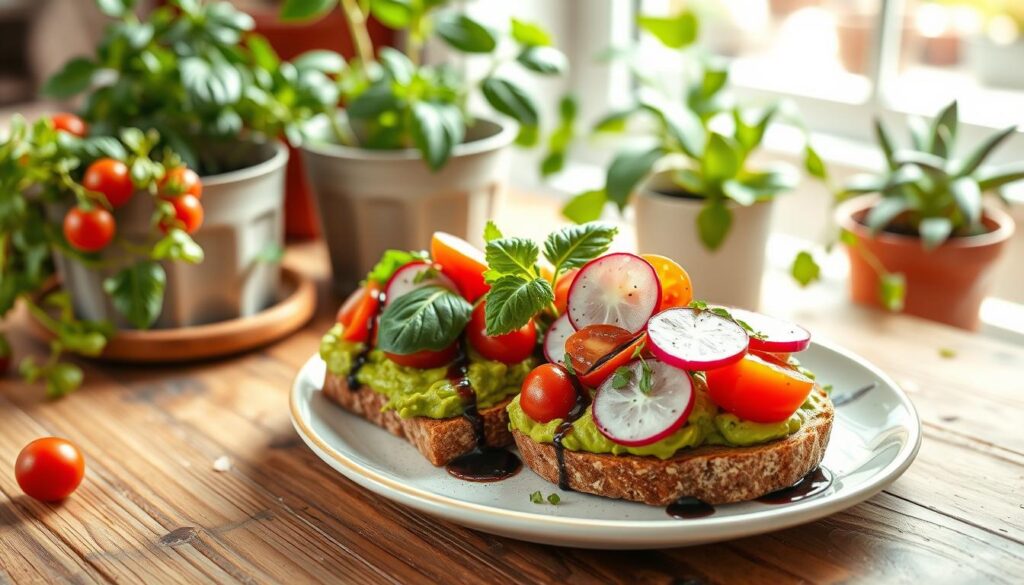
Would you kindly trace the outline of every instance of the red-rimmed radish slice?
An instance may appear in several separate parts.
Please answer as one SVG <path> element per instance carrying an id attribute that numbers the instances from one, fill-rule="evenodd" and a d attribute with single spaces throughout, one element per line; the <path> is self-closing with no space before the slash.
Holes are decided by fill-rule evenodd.
<path id="1" fill-rule="evenodd" d="M 592 405 L 594 421 L 599 431 L 613 442 L 628 446 L 641 446 L 651 444 L 668 436 L 680 428 L 688 418 L 695 401 L 695 394 L 690 376 L 684 371 L 657 360 L 651 359 L 644 362 L 637 359 L 626 366 L 628 373 L 623 376 L 627 379 L 623 385 L 621 373 L 611 377 L 599 386 Z M 644 363 L 650 370 L 650 391 L 645 393 L 642 384 Z"/>
<path id="2" fill-rule="evenodd" d="M 707 370 L 727 365 L 741 359 L 748 349 L 749 337 L 744 328 L 732 320 L 706 310 L 687 308 L 674 308 L 662 312 L 651 318 L 647 325 L 649 346 L 655 356 L 671 365 L 688 370 Z"/>
<path id="3" fill-rule="evenodd" d="M 605 324 L 614 325 L 635 333 L 641 330 L 661 304 L 661 286 L 654 268 L 645 260 L 637 255 L 626 253 L 613 253 L 592 260 L 581 269 L 573 282 L 568 295 L 567 312 L 574 327 L 578 330 L 592 324 Z"/>
<path id="4" fill-rule="evenodd" d="M 750 349 L 775 353 L 790 353 L 802 351 L 808 347 L 812 336 L 807 330 L 800 326 L 781 319 L 742 309 L 731 309 L 727 309 L 734 318 L 747 324 L 755 333 L 762 334 L 763 338 L 750 334 Z"/>
<path id="5" fill-rule="evenodd" d="M 385 288 L 385 307 L 401 296 L 419 288 L 430 285 L 442 286 L 457 293 L 458 289 L 453 281 L 434 266 L 425 262 L 412 262 L 399 268 L 389 280 Z"/>
<path id="6" fill-rule="evenodd" d="M 562 363 L 566 352 L 565 344 L 567 339 L 576 332 L 567 315 L 563 314 L 562 316 L 555 320 L 549 328 L 545 336 L 543 348 L 544 354 L 547 360 L 552 363 Z"/>

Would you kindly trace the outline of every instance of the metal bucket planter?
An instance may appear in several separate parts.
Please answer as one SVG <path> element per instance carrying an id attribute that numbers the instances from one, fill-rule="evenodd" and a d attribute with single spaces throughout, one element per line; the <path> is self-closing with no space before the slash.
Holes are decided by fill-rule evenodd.
<path id="1" fill-rule="evenodd" d="M 343 146 L 330 142 L 327 120 L 319 120 L 310 126 L 311 133 L 324 138 L 303 147 L 303 158 L 316 198 L 324 237 L 329 249 L 335 290 L 346 292 L 368 272 L 386 249 L 423 249 L 434 231 L 444 231 L 479 243 L 486 220 L 495 215 L 508 178 L 510 159 L 509 147 L 515 136 L 514 127 L 480 119 L 467 132 L 466 141 L 456 147 L 444 168 L 433 173 L 416 150 L 370 150 Z"/>
<path id="2" fill-rule="evenodd" d="M 271 245 L 283 246 L 283 211 L 285 168 L 288 158 L 288 150 L 278 142 L 236 144 L 232 156 L 259 162 L 252 166 L 203 178 L 204 224 L 192 237 L 205 251 L 204 262 L 194 265 L 177 262 L 164 262 L 167 280 L 162 312 L 154 328 L 177 328 L 224 321 L 256 314 L 276 302 L 281 271 L 278 265 L 261 262 L 258 257 Z M 83 319 L 108 320 L 123 328 L 132 327 L 115 310 L 103 288 L 104 280 L 139 259 L 113 245 L 100 255 L 110 265 L 98 270 L 90 268 L 59 253 L 55 254 L 56 267 L 65 289 L 71 293 L 76 314 Z M 128 204 L 114 212 L 119 237 L 134 244 L 148 243 L 154 235 L 150 227 L 154 202 L 147 193 L 138 193 Z M 59 221 L 67 209 L 50 209 L 51 219 Z"/>

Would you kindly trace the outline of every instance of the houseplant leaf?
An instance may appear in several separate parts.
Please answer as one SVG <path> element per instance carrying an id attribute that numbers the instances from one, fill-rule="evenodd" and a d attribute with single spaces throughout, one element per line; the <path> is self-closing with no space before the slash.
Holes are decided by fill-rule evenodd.
<path id="1" fill-rule="evenodd" d="M 931 144 L 933 154 L 942 157 L 946 157 L 952 150 L 957 133 L 958 123 L 958 109 L 957 102 L 954 101 L 949 105 L 933 120 Z"/>
<path id="2" fill-rule="evenodd" d="M 608 200 L 607 196 L 604 190 L 592 190 L 574 196 L 565 206 L 562 211 L 563 216 L 577 223 L 585 223 L 597 220 L 601 217 L 605 204 Z"/>
<path id="3" fill-rule="evenodd" d="M 910 205 L 908 201 L 902 198 L 891 197 L 881 199 L 877 204 L 870 209 L 865 219 L 865 223 L 872 232 L 877 232 L 883 229 L 895 218 L 902 213 L 910 209 Z"/>
<path id="4" fill-rule="evenodd" d="M 715 200 L 705 203 L 698 215 L 697 220 L 698 234 L 702 243 L 711 251 L 717 250 L 724 241 L 731 227 L 732 219 L 732 214 L 723 201 Z"/>
<path id="5" fill-rule="evenodd" d="M 693 12 L 685 10 L 674 16 L 663 17 L 639 16 L 638 23 L 641 29 L 651 34 L 667 47 L 674 49 L 679 49 L 690 45 L 697 39 L 698 29 L 698 19 Z"/>
<path id="6" fill-rule="evenodd" d="M 552 47 L 544 46 L 530 46 L 521 51 L 517 57 L 517 61 L 526 68 L 541 74 L 550 75 L 560 74 L 568 68 L 568 62 L 565 55 L 560 51 Z"/>
<path id="7" fill-rule="evenodd" d="M 413 119 L 412 130 L 414 140 L 417 147 L 432 170 L 438 170 L 446 163 L 456 143 L 455 143 L 445 120 L 448 114 L 444 111 L 453 105 L 422 101 L 414 104 L 412 110 Z M 457 124 L 461 129 L 461 121 Z"/>
<path id="8" fill-rule="evenodd" d="M 985 160 L 999 145 L 1017 131 L 1016 126 L 1012 126 L 990 136 L 985 140 L 960 162 L 955 174 L 961 176 L 971 174 L 981 166 Z"/>
<path id="9" fill-rule="evenodd" d="M 1014 163 L 994 168 L 984 168 L 976 173 L 977 182 L 982 192 L 986 192 L 1020 180 L 1024 180 L 1024 163 Z"/>
<path id="10" fill-rule="evenodd" d="M 948 239 L 953 229 L 952 221 L 946 217 L 929 217 L 924 219 L 920 222 L 919 231 L 925 249 L 932 249 L 940 245 Z"/>
<path id="11" fill-rule="evenodd" d="M 968 224 L 975 227 L 980 221 L 982 213 L 982 192 L 978 184 L 973 178 L 967 177 L 962 177 L 950 183 L 949 189 L 953 196 L 957 206 L 960 210 Z"/>
<path id="12" fill-rule="evenodd" d="M 820 279 L 820 267 L 809 252 L 805 251 L 801 251 L 796 256 L 790 270 L 792 276 L 803 288 L 814 282 Z"/>
<path id="13" fill-rule="evenodd" d="M 876 118 L 874 122 L 874 129 L 879 146 L 882 151 L 888 165 L 890 169 L 896 169 L 899 165 L 895 162 L 894 157 L 896 150 L 896 145 L 881 119 Z"/>
<path id="14" fill-rule="evenodd" d="M 393 29 L 402 29 L 407 27 L 411 24 L 413 17 L 413 6 L 409 0 L 370 0 L 370 13 L 378 20 L 386 26 Z"/>
<path id="15" fill-rule="evenodd" d="M 142 261 L 119 272 L 104 282 L 104 289 L 110 296 L 115 309 L 122 315 L 137 329 L 147 329 L 154 323 L 161 313 L 166 283 L 166 273 L 159 263 L 152 261 Z"/>
<path id="16" fill-rule="evenodd" d="M 550 34 L 544 29 L 536 24 L 523 21 L 516 18 L 511 18 L 511 33 L 514 40 L 522 45 L 531 46 L 547 46 L 552 44 Z"/>
<path id="17" fill-rule="evenodd" d="M 641 180 L 649 174 L 655 164 L 666 152 L 660 147 L 655 147 L 647 150 L 627 150 L 619 153 L 608 168 L 605 188 L 608 198 L 618 206 L 620 210 L 624 208 L 631 194 Z"/>
<path id="18" fill-rule="evenodd" d="M 518 85 L 500 77 L 490 77 L 483 81 L 481 88 L 485 98 L 491 106 L 500 112 L 511 117 L 522 124 L 529 126 L 537 126 L 539 116 L 535 100 Z"/>
<path id="19" fill-rule="evenodd" d="M 488 53 L 494 50 L 497 44 L 494 32 L 489 28 L 464 14 L 458 13 L 441 13 L 435 20 L 435 31 L 448 45 L 463 52 L 472 53 Z"/>
<path id="20" fill-rule="evenodd" d="M 90 85 L 93 75 L 98 69 L 95 63 L 86 58 L 75 58 L 70 61 L 56 74 L 45 83 L 42 89 L 43 94 L 54 98 L 61 99 L 73 96 L 87 89 Z"/>
<path id="21" fill-rule="evenodd" d="M 721 181 L 734 177 L 740 169 L 741 161 L 738 146 L 733 140 L 720 134 L 713 132 L 710 136 L 703 157 L 700 162 L 704 179 L 710 182 Z"/>
<path id="22" fill-rule="evenodd" d="M 338 5 L 336 0 L 285 0 L 281 8 L 279 15 L 283 21 L 292 21 L 309 20 L 322 17 Z"/>

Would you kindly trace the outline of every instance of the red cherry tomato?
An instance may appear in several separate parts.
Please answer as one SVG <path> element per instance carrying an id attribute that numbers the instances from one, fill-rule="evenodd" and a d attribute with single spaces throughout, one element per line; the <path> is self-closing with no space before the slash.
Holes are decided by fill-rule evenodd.
<path id="1" fill-rule="evenodd" d="M 555 299 L 554 303 L 560 314 L 564 314 L 566 310 L 569 291 L 579 269 L 575 268 L 566 272 L 559 277 L 554 288 L 555 295 Z"/>
<path id="2" fill-rule="evenodd" d="M 84 476 L 85 462 L 81 453 L 74 444 L 64 439 L 53 437 L 39 438 L 29 444 L 19 453 L 15 466 L 15 476 L 20 487 L 27 495 L 38 500 L 50 502 L 65 499 L 75 491 Z"/>
<path id="3" fill-rule="evenodd" d="M 531 356 L 536 349 L 537 339 L 536 326 L 532 320 L 522 327 L 509 333 L 496 336 L 490 336 L 486 334 L 485 313 L 485 302 L 481 301 L 474 309 L 466 331 L 467 337 L 471 345 L 485 358 L 509 364 L 515 364 L 521 362 Z"/>
<path id="4" fill-rule="evenodd" d="M 484 273 L 487 269 L 487 264 L 483 252 L 464 240 L 456 236 L 442 232 L 435 232 L 431 244 L 431 255 L 434 262 L 440 265 L 443 273 L 455 282 L 463 296 L 471 302 L 475 301 L 489 290 L 489 286 L 484 279 Z"/>
<path id="5" fill-rule="evenodd" d="M 353 314 L 366 293 L 365 287 L 360 287 L 351 293 L 345 300 L 340 307 L 337 314 L 337 322 L 346 327 L 351 323 Z"/>
<path id="6" fill-rule="evenodd" d="M 346 325 L 342 333 L 342 338 L 348 341 L 357 342 L 369 342 L 369 328 L 370 320 L 376 318 L 380 302 L 380 287 L 377 283 L 371 282 L 363 290 L 363 294 L 357 306 L 353 309 L 350 323 Z"/>
<path id="7" fill-rule="evenodd" d="M 520 396 L 520 405 L 525 413 L 532 419 L 541 423 L 546 423 L 552 420 L 566 418 L 577 401 L 577 393 L 570 375 L 562 365 L 548 363 L 533 369 L 524 379 Z"/>
<path id="8" fill-rule="evenodd" d="M 113 208 L 117 208 L 126 204 L 134 194 L 135 189 L 127 165 L 117 160 L 109 158 L 105 158 L 97 160 L 88 166 L 82 182 L 86 189 L 102 194 Z"/>
<path id="9" fill-rule="evenodd" d="M 111 213 L 104 209 L 96 207 L 90 210 L 85 210 L 79 207 L 74 207 L 66 214 L 63 224 L 63 231 L 66 239 L 73 248 L 85 252 L 98 252 L 107 246 L 113 238 L 116 230 L 114 217 Z"/>
<path id="10" fill-rule="evenodd" d="M 435 368 L 448 364 L 454 360 L 458 352 L 457 344 L 453 344 L 447 348 L 439 351 L 424 350 L 410 354 L 394 354 L 385 352 L 386 357 L 399 365 L 412 368 L 424 369 Z"/>
<path id="11" fill-rule="evenodd" d="M 705 372 L 710 397 L 720 407 L 744 420 L 766 423 L 784 421 L 795 412 L 806 399 L 814 386 L 814 382 L 794 369 L 749 353 L 741 360 L 732 364 Z"/>
<path id="12" fill-rule="evenodd" d="M 643 346 L 646 340 L 646 335 L 639 335 L 615 348 L 608 354 L 599 358 L 591 368 L 584 372 L 577 372 L 577 377 L 584 386 L 591 388 L 596 388 L 609 377 L 619 368 L 625 366 L 635 359 L 638 348 Z"/>
<path id="13" fill-rule="evenodd" d="M 191 234 L 198 230 L 202 224 L 204 216 L 204 211 L 199 199 L 189 194 L 186 194 L 167 199 L 174 206 L 175 217 L 175 222 L 167 222 L 161 226 L 165 232 L 169 230 L 172 225 L 179 227 L 189 234 Z"/>
<path id="14" fill-rule="evenodd" d="M 613 325 L 603 324 L 596 324 L 587 326 L 573 334 L 566 340 L 565 347 L 574 369 L 578 374 L 590 371 L 594 364 L 607 355 L 629 343 L 635 335 L 624 329 Z"/>
<path id="15" fill-rule="evenodd" d="M 87 124 L 81 118 L 74 114 L 68 113 L 57 113 L 51 116 L 51 121 L 56 130 L 65 132 L 78 137 L 85 137 L 88 131 Z"/>
<path id="16" fill-rule="evenodd" d="M 170 199 L 179 195 L 188 194 L 200 199 L 202 195 L 202 183 L 200 178 L 196 172 L 185 166 L 169 169 L 160 183 L 160 191 L 161 195 Z"/>

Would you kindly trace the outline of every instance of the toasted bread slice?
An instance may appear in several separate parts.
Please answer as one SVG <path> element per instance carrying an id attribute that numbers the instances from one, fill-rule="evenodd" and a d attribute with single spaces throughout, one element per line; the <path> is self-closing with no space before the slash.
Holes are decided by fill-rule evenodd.
<path id="1" fill-rule="evenodd" d="M 710 504 L 722 504 L 749 500 L 792 485 L 819 465 L 825 453 L 834 417 L 834 410 L 830 401 L 796 433 L 784 439 L 752 447 L 708 446 L 684 450 L 667 460 L 645 456 L 598 454 L 565 450 L 564 460 L 569 487 L 577 491 L 613 498 L 631 500 L 653 505 L 667 505 L 682 497 L 694 497 Z M 536 442 L 517 430 L 512 432 L 524 463 L 540 476 L 553 483 L 559 482 L 555 448 L 550 444 Z"/>
<path id="2" fill-rule="evenodd" d="M 397 436 L 407 439 L 435 466 L 445 465 L 452 460 L 475 449 L 477 444 L 472 426 L 466 418 L 459 416 L 442 419 L 422 417 L 402 418 L 394 411 L 381 412 L 388 398 L 368 388 L 351 391 L 345 377 L 327 372 L 323 390 L 325 395 L 346 409 L 387 430 Z M 506 409 L 511 397 L 494 406 L 479 411 L 484 423 L 484 433 L 487 446 L 502 447 L 512 445 L 512 437 L 509 431 L 509 419 Z"/>

